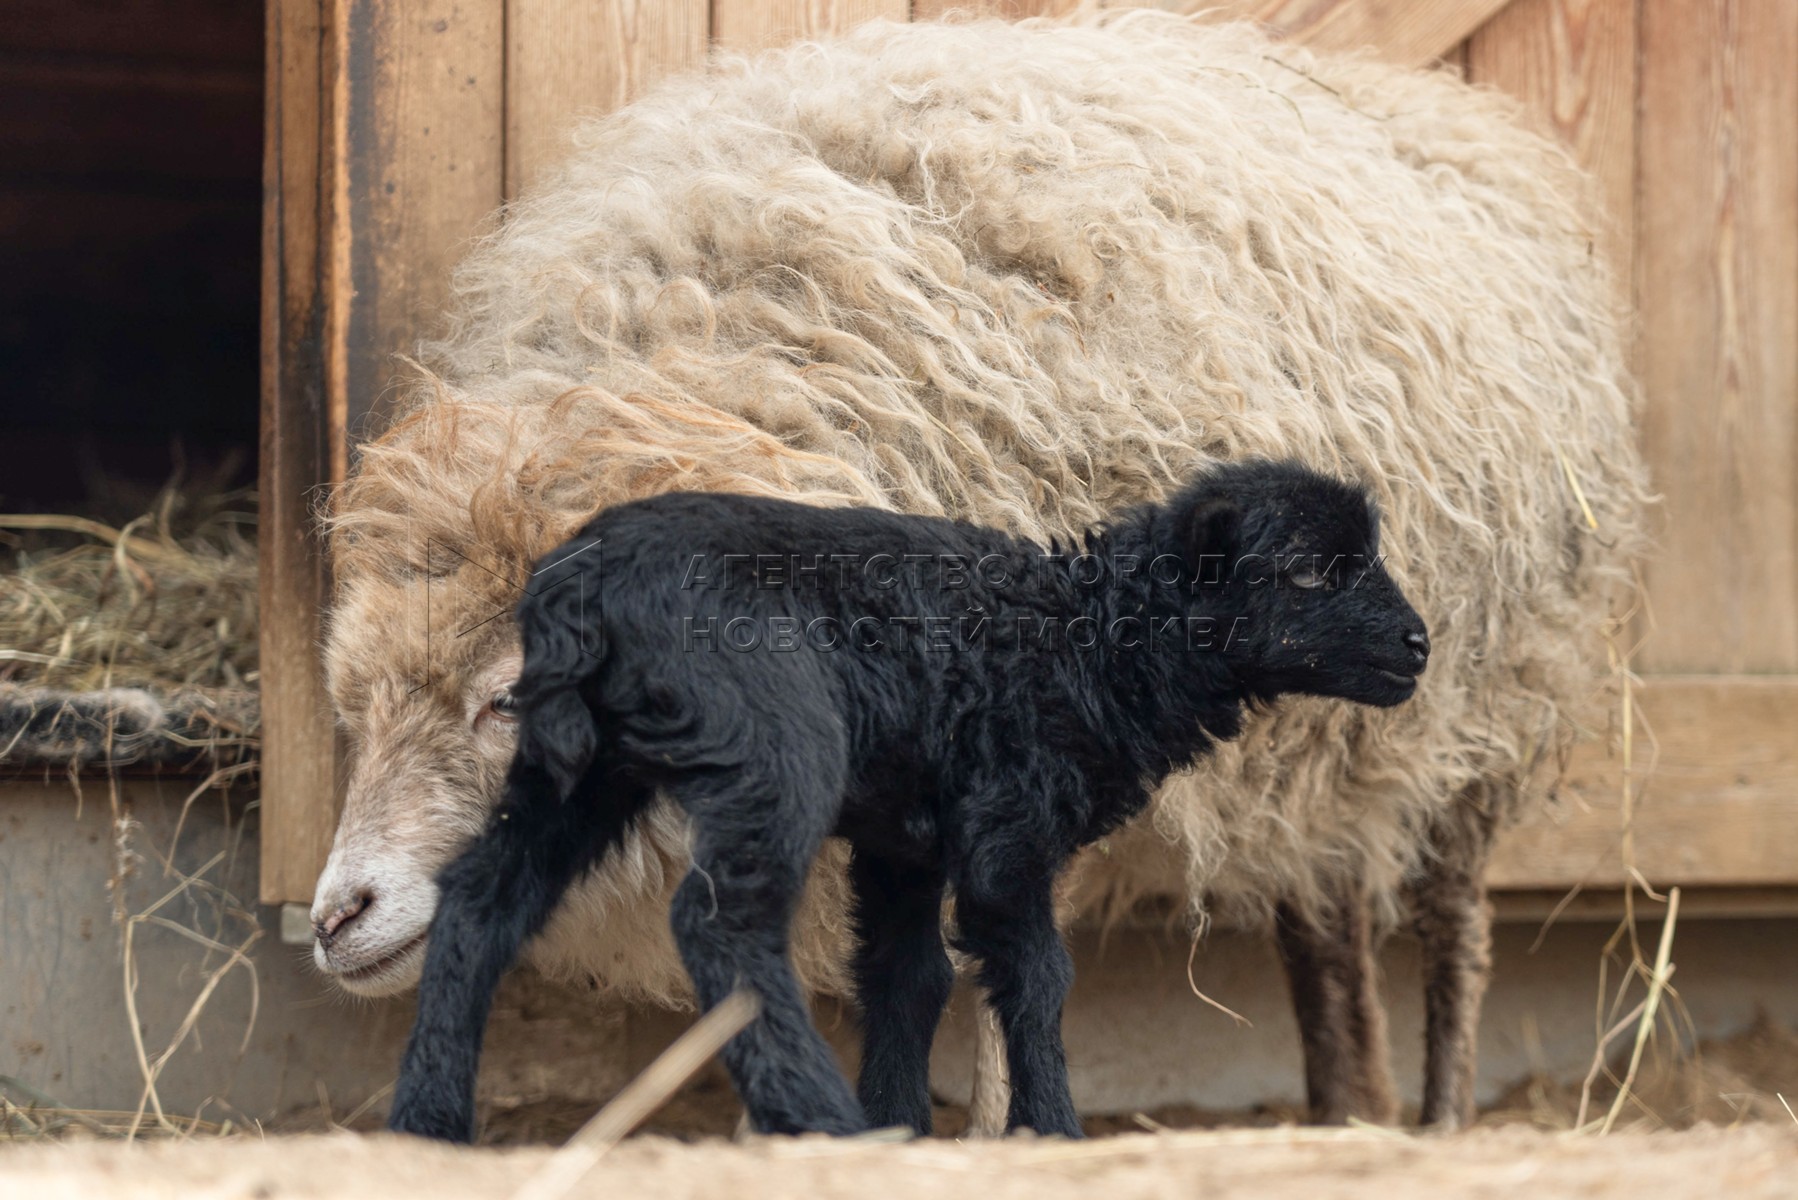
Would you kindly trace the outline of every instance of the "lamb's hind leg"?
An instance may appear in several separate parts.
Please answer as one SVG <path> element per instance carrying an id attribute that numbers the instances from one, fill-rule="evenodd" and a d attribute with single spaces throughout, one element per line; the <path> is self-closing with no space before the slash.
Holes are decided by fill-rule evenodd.
<path id="1" fill-rule="evenodd" d="M 1319 1124 L 1345 1124 L 1351 1117 L 1379 1124 L 1396 1120 L 1398 1104 L 1390 1069 L 1385 1012 L 1379 993 L 1377 947 L 1366 897 L 1353 885 L 1345 885 L 1334 898 L 1333 912 L 1307 917 L 1285 903 L 1278 908 L 1276 928 L 1279 951 L 1287 973 L 1303 1047 L 1309 1119 Z"/>
<path id="2" fill-rule="evenodd" d="M 1415 930 L 1421 942 L 1426 1014 L 1426 1057 L 1422 1125 L 1444 1130 L 1463 1128 L 1474 1120 L 1478 1025 L 1491 970 L 1491 910 L 1483 880 L 1495 825 L 1494 796 L 1483 789 L 1472 789 L 1431 829 L 1432 856 L 1409 884 Z"/>
<path id="3" fill-rule="evenodd" d="M 741 985 L 761 999 L 761 1015 L 727 1044 L 722 1056 L 756 1131 L 767 1133 L 855 1133 L 868 1125 L 827 1044 L 817 1031 L 788 958 L 789 930 L 811 863 L 835 820 L 841 797 L 841 765 L 802 761 L 831 755 L 790 755 L 785 762 L 750 766 L 726 781 L 707 776 L 674 789 L 694 824 L 693 867 L 675 894 L 670 917 L 677 946 L 704 1010 L 717 1005 Z"/>
<path id="4" fill-rule="evenodd" d="M 857 847 L 852 863 L 858 944 L 854 966 L 858 999 L 863 1013 L 865 1043 L 857 1093 L 869 1120 L 875 1126 L 908 1126 L 923 1135 L 931 1132 L 932 1114 L 929 1091 L 929 1051 L 955 977 L 942 941 L 941 916 L 944 881 L 941 871 L 904 864 Z"/>
<path id="5" fill-rule="evenodd" d="M 525 941 L 542 927 L 570 883 L 612 846 L 651 798 L 649 793 L 605 776 L 603 767 L 591 768 L 565 800 L 546 772 L 535 763 L 514 763 L 505 795 L 479 839 L 441 873 L 439 905 L 430 929 L 414 1027 L 406 1049 L 388 1122 L 390 1129 L 453 1141 L 472 1141 L 475 1120 L 474 1092 L 481 1045 L 493 991 Z"/>

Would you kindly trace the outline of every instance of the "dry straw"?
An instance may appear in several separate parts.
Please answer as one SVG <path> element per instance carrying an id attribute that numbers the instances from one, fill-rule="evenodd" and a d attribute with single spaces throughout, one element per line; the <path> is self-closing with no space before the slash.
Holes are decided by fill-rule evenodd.
<path id="1" fill-rule="evenodd" d="M 257 684 L 257 586 L 252 497 L 238 492 L 206 497 L 182 496 L 171 488 L 161 495 L 152 511 L 120 527 L 75 515 L 0 513 L 0 538 L 13 543 L 12 561 L 0 575 L 0 681 L 81 691 L 140 686 L 166 693 L 195 689 L 246 689 Z"/>

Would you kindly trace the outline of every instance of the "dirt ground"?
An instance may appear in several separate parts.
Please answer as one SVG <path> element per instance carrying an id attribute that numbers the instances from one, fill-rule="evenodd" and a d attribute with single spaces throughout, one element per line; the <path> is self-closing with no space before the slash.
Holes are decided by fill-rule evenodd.
<path id="1" fill-rule="evenodd" d="M 940 1200 L 1124 1200 L 1137 1196 L 1214 1200 L 1309 1200 L 1320 1196 L 1399 1200 L 1450 1197 L 1560 1197 L 1798 1197 L 1798 1118 L 1786 1104 L 1798 1094 L 1798 1034 L 1764 1020 L 1749 1030 L 1666 1062 L 1651 1053 L 1611 1136 L 1573 1135 L 1580 1089 L 1543 1080 L 1519 1085 L 1464 1135 L 1436 1136 L 1370 1128 L 1322 1129 L 1296 1126 L 1297 1113 L 1278 1109 L 1223 1113 L 1184 1108 L 1086 1118 L 1087 1141 L 958 1141 L 966 1111 L 939 1105 L 936 1139 L 905 1144 L 869 1139 L 728 1139 L 741 1113 L 721 1068 L 713 1063 L 663 1104 L 635 1137 L 612 1150 L 572 1187 L 535 1200 L 647 1196 L 659 1200 L 776 1200 L 917 1196 Z M 265 1137 L 241 1125 L 224 1137 L 210 1124 L 188 1139 L 151 1128 L 136 1146 L 116 1140 L 124 1114 L 69 1115 L 67 1110 L 16 1110 L 0 1131 L 0 1197 L 106 1199 L 132 1197 L 208 1200 L 336 1200 L 419 1196 L 439 1200 L 516 1197 L 593 1113 L 593 1105 L 551 1100 L 486 1106 L 480 1148 L 452 1148 L 379 1133 L 380 1113 L 305 1112 L 283 1120 Z M 1616 1091 L 1600 1080 L 1589 1117 L 1605 1114 Z"/>
<path id="2" fill-rule="evenodd" d="M 1726 1040 L 1706 1041 L 1671 1058 L 1651 1047 L 1617 1125 L 1619 1131 L 1681 1130 L 1704 1124 L 1724 1126 L 1755 1122 L 1792 1127 L 1797 1120 L 1787 1108 L 1788 1101 L 1798 1106 L 1798 1034 L 1762 1016 L 1753 1026 Z M 687 1141 L 729 1137 L 736 1129 L 742 1112 L 720 1063 L 713 1062 L 649 1117 L 639 1132 Z M 482 1114 L 480 1141 L 495 1146 L 560 1145 L 594 1114 L 595 1105 L 552 1099 L 487 1104 Z M 1481 1127 L 1523 1126 L 1546 1132 L 1563 1132 L 1576 1127 L 1582 1097 L 1578 1081 L 1530 1079 L 1517 1083 L 1480 1115 Z M 1148 1126 L 1179 1132 L 1266 1129 L 1303 1123 L 1303 1112 L 1283 1105 L 1221 1112 L 1176 1104 L 1147 1112 Z M 349 1123 L 343 1115 L 306 1112 L 281 1121 L 275 1128 L 282 1134 L 322 1132 L 346 1124 L 360 1132 L 380 1130 L 380 1113 L 366 1113 Z M 1142 1114 L 1087 1115 L 1083 1121 L 1089 1139 L 1143 1130 Z M 938 1103 L 933 1121 L 938 1137 L 958 1137 L 968 1127 L 965 1107 Z M 1603 1117 L 1617 1093 L 1612 1081 L 1601 1077 L 1593 1083 L 1589 1117 Z M 1414 1125 L 1418 1114 L 1410 1109 L 1402 1122 Z"/>
<path id="3" fill-rule="evenodd" d="M 1489 1128 L 1446 1138 L 1363 1130 L 1275 1129 L 1120 1135 L 1076 1143 L 1019 1139 L 1001 1143 L 938 1141 L 886 1144 L 813 1138 L 686 1143 L 650 1136 L 620 1144 L 567 1191 L 565 1197 L 650 1197 L 667 1200 L 928 1196 L 935 1200 L 1131 1200 L 1136 1197 L 1205 1197 L 1209 1200 L 1311 1200 L 1320 1195 L 1387 1200 L 1449 1196 L 1513 1200 L 1525 1186 L 1534 1196 L 1786 1198 L 1798 1193 L 1798 1126 L 1757 1125 L 1597 1137 Z M 384 1135 L 339 1134 L 198 1140 L 182 1144 L 59 1143 L 0 1147 L 0 1194 L 37 1199 L 134 1197 L 200 1200 L 343 1200 L 347 1197 L 499 1198 L 513 1196 L 555 1153 L 545 1148 L 452 1148 Z"/>

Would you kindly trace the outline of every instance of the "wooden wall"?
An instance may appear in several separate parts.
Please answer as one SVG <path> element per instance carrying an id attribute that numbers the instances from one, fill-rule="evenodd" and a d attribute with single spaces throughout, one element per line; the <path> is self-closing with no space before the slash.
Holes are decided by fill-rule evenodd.
<path id="1" fill-rule="evenodd" d="M 1285 36 L 1328 48 L 1368 47 L 1398 62 L 1447 65 L 1519 96 L 1541 127 L 1565 139 L 1601 182 L 1604 238 L 1641 312 L 1637 356 L 1646 394 L 1643 441 L 1665 501 L 1659 520 L 1663 556 L 1647 568 L 1654 626 L 1635 663 L 1646 672 L 1633 792 L 1636 861 L 1656 881 L 1723 886 L 1798 884 L 1798 370 L 1798 3 L 1758 0 L 1225 0 L 1205 6 L 1266 21 Z M 838 32 L 872 16 L 927 19 L 953 7 L 1021 17 L 1070 7 L 1057 0 L 270 0 L 269 149 L 265 344 L 264 899 L 304 900 L 328 846 L 334 802 L 331 734 L 313 651 L 326 574 L 299 500 L 305 486 L 343 474 L 349 438 L 377 418 L 395 353 L 408 350 L 442 305 L 448 270 L 495 208 L 557 159 L 571 114 L 617 107 L 668 72 L 701 65 L 711 45 L 744 50 Z M 1621 764 L 1601 747 L 1577 763 L 1569 813 L 1513 836 L 1493 874 L 1502 887 L 1545 888 L 1621 882 Z"/>
<path id="2" fill-rule="evenodd" d="M 1636 743 L 1635 854 L 1644 873 L 1658 881 L 1731 885 L 1798 882 L 1798 557 L 1798 137 L 1798 4 L 1732 0 L 1514 0 L 1469 39 L 1469 75 L 1523 97 L 1539 122 L 1566 140 L 1600 180 L 1612 224 L 1608 247 L 1626 272 L 1639 315 L 1635 359 L 1644 391 L 1643 445 L 1663 501 L 1656 522 L 1660 553 L 1644 568 L 1651 611 L 1641 630 L 1643 727 Z M 1582 761 L 1584 810 L 1517 832 L 1493 874 L 1499 885 L 1562 886 L 1574 880 L 1622 882 L 1617 763 L 1591 753 Z"/>

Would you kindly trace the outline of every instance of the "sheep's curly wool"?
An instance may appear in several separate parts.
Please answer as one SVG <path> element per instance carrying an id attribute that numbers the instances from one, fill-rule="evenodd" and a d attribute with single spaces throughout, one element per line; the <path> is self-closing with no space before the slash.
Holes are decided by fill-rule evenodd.
<path id="1" fill-rule="evenodd" d="M 1646 495 L 1611 279 L 1594 251 L 1594 212 L 1584 181 L 1564 151 L 1516 125 L 1513 102 L 1450 77 L 1274 45 L 1253 30 L 1138 12 L 1064 24 L 868 25 L 847 40 L 725 62 L 583 128 L 562 172 L 516 205 L 459 271 L 453 332 L 427 350 L 433 372 L 398 425 L 365 449 L 331 516 L 340 595 L 332 655 L 363 613 L 461 560 L 427 561 L 431 543 L 523 568 L 602 506 L 674 488 L 722 489 L 970 517 L 1040 540 L 1081 528 L 1111 509 L 1159 496 L 1204 462 L 1253 456 L 1293 458 L 1366 482 L 1382 505 L 1389 568 L 1428 621 L 1436 652 L 1415 701 L 1393 712 L 1298 700 L 1252 718 L 1247 735 L 1163 790 L 1150 817 L 1087 867 L 1081 895 L 1163 885 L 1170 862 L 1197 902 L 1252 920 L 1278 899 L 1316 908 L 1343 871 L 1390 898 L 1423 851 L 1421 831 L 1477 780 L 1522 780 L 1595 713 L 1600 629 L 1629 580 Z M 572 898 L 533 955 L 541 965 L 664 999 L 685 991 L 659 902 L 684 870 L 685 829 L 664 807 L 616 863 Z M 837 986 L 841 859 L 822 870 L 796 934 L 796 964 L 815 986 Z"/>

